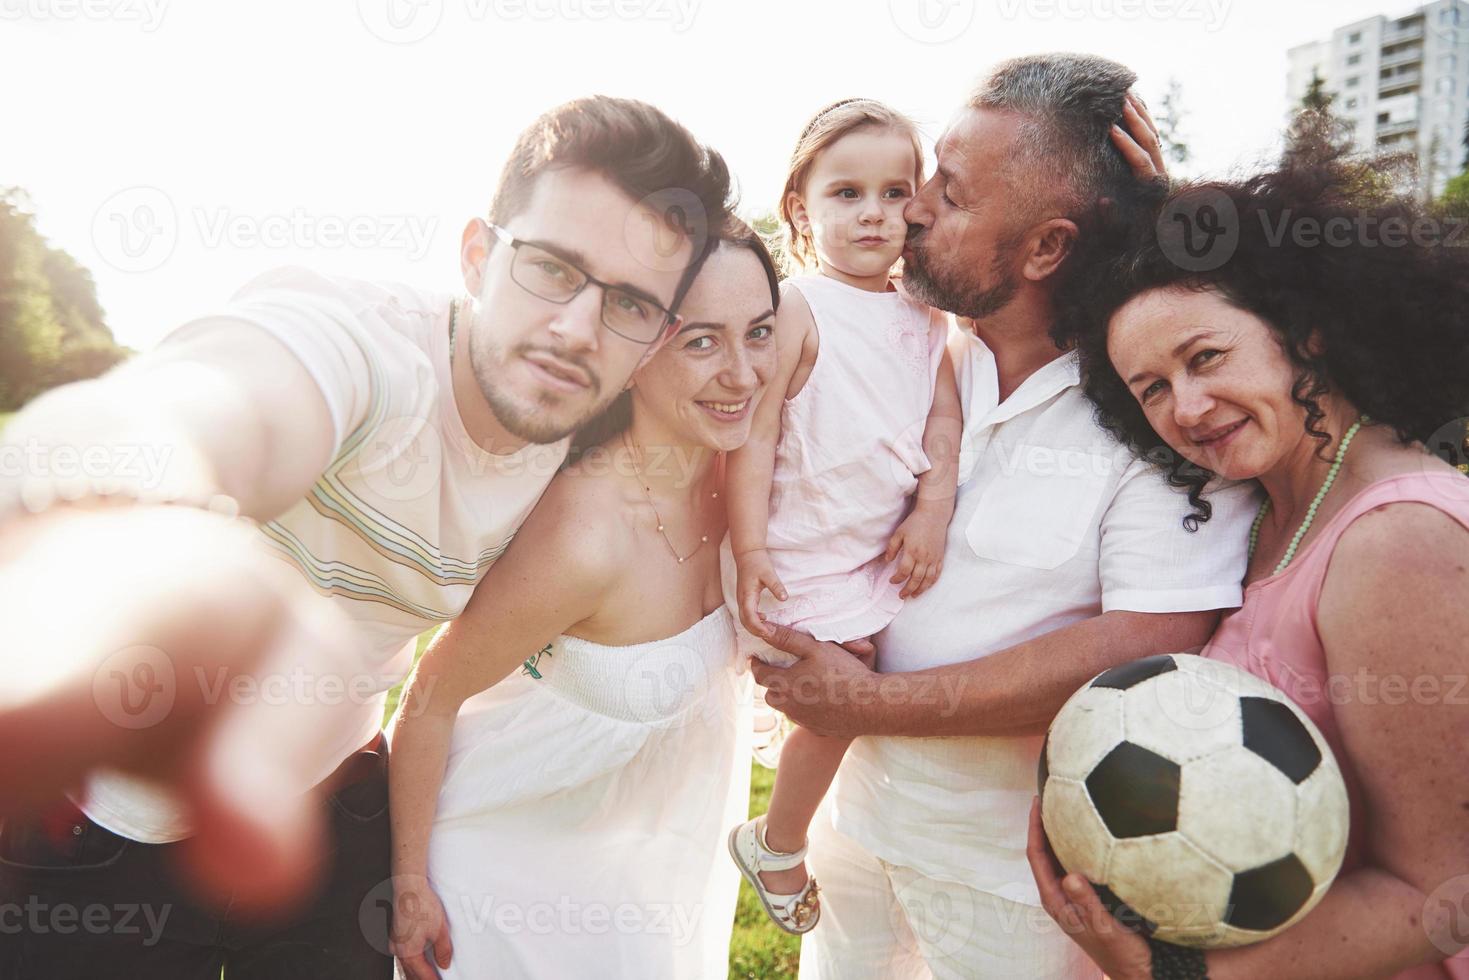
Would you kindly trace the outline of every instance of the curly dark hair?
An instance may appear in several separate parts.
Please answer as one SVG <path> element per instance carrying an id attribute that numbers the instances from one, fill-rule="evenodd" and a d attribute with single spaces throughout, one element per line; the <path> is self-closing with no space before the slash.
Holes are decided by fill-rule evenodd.
<path id="1" fill-rule="evenodd" d="M 1209 291 L 1269 324 L 1297 371 L 1291 397 L 1305 412 L 1305 430 L 1325 449 L 1331 438 L 1320 428 L 1322 395 L 1338 392 L 1375 421 L 1391 427 L 1404 443 L 1422 439 L 1469 415 L 1469 228 L 1395 190 L 1400 158 L 1354 159 L 1340 143 L 1301 125 L 1278 168 L 1240 182 L 1200 182 L 1173 189 L 1137 186 L 1128 199 L 1107 201 L 1087 220 L 1058 292 L 1057 344 L 1079 349 L 1085 390 L 1103 427 L 1163 471 L 1170 485 L 1187 491 L 1192 510 L 1183 523 L 1193 531 L 1212 514 L 1203 492 L 1216 474 L 1185 459 L 1164 444 L 1109 360 L 1107 346 L 1108 325 L 1119 308 L 1140 293 L 1162 288 Z M 1201 219 L 1216 232 L 1213 242 L 1227 253 L 1201 256 L 1184 234 L 1201 232 Z"/>

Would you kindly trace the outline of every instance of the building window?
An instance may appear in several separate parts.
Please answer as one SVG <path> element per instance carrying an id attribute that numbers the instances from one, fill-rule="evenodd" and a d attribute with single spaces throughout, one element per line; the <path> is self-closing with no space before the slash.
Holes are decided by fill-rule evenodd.
<path id="1" fill-rule="evenodd" d="M 1353 76 L 1345 80 L 1345 88 L 1354 88 L 1359 86 L 1360 82 L 1360 76 Z"/>
<path id="2" fill-rule="evenodd" d="M 1346 99 L 1345 107 L 1348 111 L 1355 110 L 1359 104 L 1359 100 L 1356 98 Z"/>
<path id="3" fill-rule="evenodd" d="M 1347 59 L 1347 66 L 1354 66 L 1360 64 L 1361 60 L 1361 54 L 1352 54 Z"/>
<path id="4" fill-rule="evenodd" d="M 1348 40 L 1348 44 L 1358 44 L 1361 40 L 1361 32 L 1355 32 L 1349 35 Z"/>
<path id="5" fill-rule="evenodd" d="M 1377 125 L 1383 125 L 1388 123 L 1390 119 L 1390 113 L 1384 113 L 1379 113 L 1377 117 Z"/>

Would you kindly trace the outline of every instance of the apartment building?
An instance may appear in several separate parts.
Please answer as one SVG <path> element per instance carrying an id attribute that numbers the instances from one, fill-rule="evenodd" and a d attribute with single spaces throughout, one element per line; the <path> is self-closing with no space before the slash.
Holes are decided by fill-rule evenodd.
<path id="1" fill-rule="evenodd" d="M 1338 27 L 1329 38 L 1291 48 L 1289 54 L 1288 96 L 1292 114 L 1298 108 L 1316 73 L 1324 80 L 1326 90 L 1336 96 L 1332 109 L 1353 127 L 1355 144 L 1362 149 L 1376 147 L 1417 153 L 1422 185 L 1437 196 L 1449 179 L 1463 170 L 1466 162 L 1465 136 L 1469 118 L 1469 3 L 1464 0 L 1435 0 L 1400 18 L 1379 16 Z"/>

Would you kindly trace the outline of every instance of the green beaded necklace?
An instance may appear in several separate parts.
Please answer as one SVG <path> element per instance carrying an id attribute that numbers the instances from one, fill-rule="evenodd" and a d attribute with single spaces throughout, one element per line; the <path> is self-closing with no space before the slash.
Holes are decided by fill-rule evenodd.
<path id="1" fill-rule="evenodd" d="M 1364 414 L 1347 430 L 1340 443 L 1333 463 L 1323 484 L 1310 505 L 1305 518 L 1293 537 L 1285 554 L 1271 575 L 1279 575 L 1292 561 L 1302 540 L 1310 528 L 1321 504 L 1332 487 L 1340 471 L 1350 444 L 1362 425 L 1371 420 Z M 1249 537 L 1249 557 L 1253 558 L 1256 551 L 1260 529 L 1266 516 L 1271 508 L 1271 500 L 1267 497 L 1254 520 Z"/>

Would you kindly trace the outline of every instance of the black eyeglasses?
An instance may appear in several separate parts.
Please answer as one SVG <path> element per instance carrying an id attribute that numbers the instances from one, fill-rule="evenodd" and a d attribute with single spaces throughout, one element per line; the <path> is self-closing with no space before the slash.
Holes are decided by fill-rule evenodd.
<path id="1" fill-rule="evenodd" d="M 600 287 L 603 293 L 601 316 L 603 324 L 616 335 L 641 344 L 651 344 L 670 326 L 681 324 L 681 317 L 646 297 L 596 279 L 575 264 L 535 243 L 515 238 L 509 231 L 495 224 L 488 224 L 498 239 L 513 250 L 510 272 L 512 281 L 533 295 L 550 302 L 564 305 L 572 300 L 590 284 Z"/>

